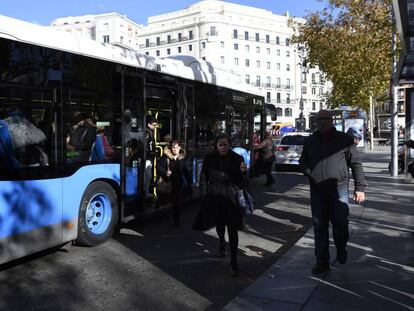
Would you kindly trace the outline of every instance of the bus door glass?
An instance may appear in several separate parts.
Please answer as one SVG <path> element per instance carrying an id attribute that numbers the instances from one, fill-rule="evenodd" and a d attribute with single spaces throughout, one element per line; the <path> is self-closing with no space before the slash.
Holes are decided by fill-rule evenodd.
<path id="1" fill-rule="evenodd" d="M 194 156 L 194 143 L 195 145 L 194 136 L 194 90 L 193 86 L 189 85 L 182 85 L 180 89 L 180 97 L 178 105 L 178 114 L 177 118 L 178 132 L 178 138 L 181 142 L 182 146 L 186 153 L 187 162 L 189 170 L 192 174 L 194 184 L 196 174 L 197 162 Z"/>
<path id="2" fill-rule="evenodd" d="M 141 204 L 139 199 L 143 194 L 144 158 L 145 142 L 144 109 L 143 97 L 144 79 L 139 76 L 126 74 L 123 76 L 124 96 L 122 114 L 122 129 L 124 142 L 123 147 L 123 185 L 125 208 L 125 216 L 135 214 L 140 211 Z"/>
<path id="3" fill-rule="evenodd" d="M 176 108 L 178 104 L 177 92 L 175 88 L 170 85 L 162 85 L 162 81 L 161 83 L 153 84 L 147 83 L 146 88 L 146 112 L 145 114 L 147 118 L 155 118 L 157 124 L 154 130 L 154 134 L 156 150 L 155 155 L 149 154 L 148 141 L 146 145 L 147 150 L 146 155 L 147 178 L 149 179 L 144 186 L 149 201 L 159 204 L 163 204 L 165 198 L 168 194 L 161 193 L 161 188 L 157 193 L 157 184 L 159 180 L 157 173 L 157 165 L 159 160 L 167 149 L 171 139 L 179 139 L 176 111 Z M 146 131 L 150 131 L 147 125 Z"/>

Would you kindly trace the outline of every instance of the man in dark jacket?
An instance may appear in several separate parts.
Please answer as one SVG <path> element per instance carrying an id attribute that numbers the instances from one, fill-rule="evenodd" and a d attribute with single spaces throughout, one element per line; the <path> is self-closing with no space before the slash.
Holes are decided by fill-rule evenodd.
<path id="1" fill-rule="evenodd" d="M 362 166 L 358 151 L 351 137 L 345 133 L 339 132 L 334 128 L 330 111 L 320 110 L 316 116 L 317 132 L 305 139 L 303 151 L 299 162 L 304 174 L 309 177 L 310 187 L 312 218 L 314 229 L 316 263 L 312 269 L 312 273 L 317 274 L 327 271 L 329 267 L 329 220 L 332 225 L 334 242 L 337 249 L 337 261 L 342 264 L 346 264 L 347 258 L 346 246 L 348 239 L 348 217 L 349 213 L 348 202 L 349 191 L 348 187 L 349 167 L 351 168 L 355 184 L 354 200 L 358 203 L 362 203 L 365 199 L 364 189 L 366 185 Z"/>

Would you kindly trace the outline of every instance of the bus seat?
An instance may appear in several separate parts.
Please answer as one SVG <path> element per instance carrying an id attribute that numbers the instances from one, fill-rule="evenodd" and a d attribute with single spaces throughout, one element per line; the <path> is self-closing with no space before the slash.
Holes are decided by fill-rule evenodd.
<path id="1" fill-rule="evenodd" d="M 105 158 L 105 150 L 103 142 L 101 135 L 97 135 L 95 141 L 92 146 L 91 151 L 90 161 L 95 161 L 104 160 Z"/>
<path id="2" fill-rule="evenodd" d="M 6 168 L 11 169 L 15 169 L 20 167 L 20 165 L 16 158 L 15 159 L 13 141 L 8 128 L 8 124 L 4 121 L 0 119 L 0 158 L 4 159 L 6 163 L 4 163 Z"/>

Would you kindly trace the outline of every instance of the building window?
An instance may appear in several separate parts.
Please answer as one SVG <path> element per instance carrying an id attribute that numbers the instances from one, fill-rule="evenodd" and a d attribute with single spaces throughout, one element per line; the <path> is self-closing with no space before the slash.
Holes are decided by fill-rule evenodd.
<path id="1" fill-rule="evenodd" d="M 234 58 L 234 65 L 237 66 L 239 65 L 239 59 L 238 58 Z"/>
<path id="2" fill-rule="evenodd" d="M 171 35 L 167 35 L 167 43 L 170 44 L 171 42 Z"/>
<path id="3" fill-rule="evenodd" d="M 319 95 L 323 95 L 323 88 L 319 88 Z"/>
<path id="4" fill-rule="evenodd" d="M 103 42 L 105 43 L 109 43 L 110 41 L 109 35 L 104 35 L 103 38 Z M 148 44 L 149 46 L 149 42 L 148 40 Z"/>
<path id="5" fill-rule="evenodd" d="M 322 110 L 323 108 L 323 103 L 321 102 L 320 101 L 319 110 Z"/>
<path id="6" fill-rule="evenodd" d="M 192 45 L 189 45 L 188 48 L 189 51 L 192 51 Z"/>
<path id="7" fill-rule="evenodd" d="M 146 39 L 146 43 L 145 46 L 148 47 L 149 47 L 150 43 L 149 39 Z"/>
<path id="8" fill-rule="evenodd" d="M 312 110 L 315 111 L 316 109 L 316 103 L 314 102 L 312 102 Z"/>
<path id="9" fill-rule="evenodd" d="M 191 29 L 189 32 L 189 40 L 192 40 L 193 38 L 193 32 Z"/>
<path id="10" fill-rule="evenodd" d="M 267 92 L 266 95 L 266 102 L 269 102 L 267 103 L 271 102 L 271 92 Z"/>
<path id="11" fill-rule="evenodd" d="M 160 51 L 158 50 L 156 50 L 156 56 L 160 56 Z"/>
<path id="12" fill-rule="evenodd" d="M 312 80 L 312 84 L 315 84 L 315 74 L 312 74 L 311 78 Z"/>
<path id="13" fill-rule="evenodd" d="M 276 95 L 276 101 L 277 103 L 281 103 L 281 93 L 277 92 Z"/>
<path id="14" fill-rule="evenodd" d="M 202 42 L 201 46 L 202 44 L 202 49 L 205 49 L 206 47 L 206 42 Z"/>
<path id="15" fill-rule="evenodd" d="M 266 66 L 267 69 L 271 69 L 271 64 L 272 63 L 268 62 L 267 61 Z"/>
<path id="16" fill-rule="evenodd" d="M 246 59 L 245 61 L 245 65 L 246 67 L 250 67 L 250 63 L 249 59 Z"/>
<path id="17" fill-rule="evenodd" d="M 236 42 L 234 45 L 234 50 L 238 50 L 239 48 L 238 44 Z"/>
<path id="18" fill-rule="evenodd" d="M 277 56 L 280 56 L 280 50 L 277 50 L 276 52 Z"/>
<path id="19" fill-rule="evenodd" d="M 280 40 L 279 36 L 276 36 L 276 40 L 274 41 L 276 41 L 276 45 L 279 45 L 280 44 Z"/>
<path id="20" fill-rule="evenodd" d="M 266 43 L 270 43 L 270 36 L 268 35 L 266 35 Z"/>
<path id="21" fill-rule="evenodd" d="M 302 94 L 307 94 L 307 87 L 306 86 L 302 86 Z"/>
<path id="22" fill-rule="evenodd" d="M 266 51 L 269 56 L 271 53 L 271 52 L 270 48 L 267 48 Z"/>
<path id="23" fill-rule="evenodd" d="M 287 78 L 286 81 L 286 88 L 290 89 L 291 84 L 290 83 L 290 78 Z"/>
<path id="24" fill-rule="evenodd" d="M 290 102 L 290 93 L 287 93 L 286 96 L 286 103 L 289 104 L 290 104 L 291 100 Z"/>
<path id="25" fill-rule="evenodd" d="M 256 76 L 256 85 L 258 88 L 261 84 L 261 80 L 260 76 Z"/>
<path id="26" fill-rule="evenodd" d="M 170 55 L 171 53 L 171 49 L 169 47 L 167 50 L 167 55 Z"/>
<path id="27" fill-rule="evenodd" d="M 290 57 L 290 51 L 286 51 L 286 57 Z"/>
<path id="28" fill-rule="evenodd" d="M 250 48 L 249 50 L 249 45 L 246 45 L 245 47 L 245 51 L 248 52 L 249 52 Z"/>
<path id="29" fill-rule="evenodd" d="M 314 87 L 312 87 L 312 95 L 316 95 L 316 88 Z"/>
<path id="30" fill-rule="evenodd" d="M 260 53 L 260 47 L 256 47 L 256 53 Z"/>
<path id="31" fill-rule="evenodd" d="M 285 108 L 285 116 L 287 117 L 291 117 L 292 115 L 292 109 L 290 108 Z"/>
<path id="32" fill-rule="evenodd" d="M 257 34 L 256 32 L 255 37 L 256 42 L 259 42 L 260 41 L 260 37 L 258 32 Z"/>
<path id="33" fill-rule="evenodd" d="M 145 55 L 149 55 L 149 52 L 145 52 Z"/>
<path id="34" fill-rule="evenodd" d="M 221 48 L 224 48 L 224 42 L 222 40 L 221 42 L 220 45 L 221 43 Z"/>
<path id="35" fill-rule="evenodd" d="M 178 47 L 177 49 L 178 53 L 181 53 L 182 50 L 181 47 Z"/>
<path id="36" fill-rule="evenodd" d="M 245 36 L 245 40 L 249 40 L 249 32 L 247 31 L 245 31 L 244 38 Z"/>
<path id="37" fill-rule="evenodd" d="M 182 34 L 180 33 L 178 33 L 178 42 L 181 42 L 182 40 Z"/>
<path id="38" fill-rule="evenodd" d="M 271 77 L 267 76 L 269 77 L 266 77 L 266 87 L 270 88 L 271 86 Z"/>
<path id="39" fill-rule="evenodd" d="M 246 84 L 250 84 L 250 75 L 248 74 L 246 74 L 245 77 Z"/>
<path id="40" fill-rule="evenodd" d="M 256 67 L 259 68 L 260 68 L 260 61 L 256 61 Z"/>
<path id="41" fill-rule="evenodd" d="M 160 44 L 160 37 L 156 37 L 156 45 L 159 46 Z"/>
<path id="42" fill-rule="evenodd" d="M 303 72 L 302 75 L 302 83 L 306 83 L 307 81 L 307 76 L 306 72 Z"/>
<path id="43" fill-rule="evenodd" d="M 221 64 L 224 64 L 225 63 L 225 59 L 224 56 L 221 56 L 220 58 Z"/>
<path id="44" fill-rule="evenodd" d="M 277 63 L 276 66 L 277 68 L 275 69 L 280 70 L 280 63 Z"/>
<path id="45" fill-rule="evenodd" d="M 216 36 L 217 35 L 216 28 L 215 26 L 211 26 L 210 29 L 210 35 L 212 36 Z"/>
<path id="46" fill-rule="evenodd" d="M 288 46 L 290 45 L 290 39 L 288 38 L 286 38 L 285 42 L 287 47 Z"/>
<path id="47" fill-rule="evenodd" d="M 279 88 L 281 87 L 281 79 L 279 78 L 277 78 L 276 83 L 276 87 Z"/>
<path id="48" fill-rule="evenodd" d="M 290 64 L 286 64 L 286 71 L 290 71 Z"/>
<path id="49" fill-rule="evenodd" d="M 283 116 L 283 109 L 279 107 L 277 107 L 276 110 L 276 115 L 279 117 Z"/>
<path id="50" fill-rule="evenodd" d="M 233 38 L 238 38 L 238 31 L 239 30 L 235 29 L 233 31 Z"/>

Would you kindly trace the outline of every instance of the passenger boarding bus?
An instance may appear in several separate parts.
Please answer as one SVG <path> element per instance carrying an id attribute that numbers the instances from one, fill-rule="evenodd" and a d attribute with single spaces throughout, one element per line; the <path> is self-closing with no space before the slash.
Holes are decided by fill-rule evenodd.
<path id="1" fill-rule="evenodd" d="M 158 126 L 155 132 L 157 153 L 154 165 L 170 139 L 177 139 L 181 141 L 190 160 L 193 182 L 197 186 L 202 160 L 212 150 L 213 137 L 222 132 L 231 136 L 234 147 L 243 150 L 246 162 L 250 162 L 255 117 L 260 118 L 262 134 L 266 125 L 264 98 L 236 75 L 215 68 L 209 63 L 191 57 L 153 58 L 122 47 L 111 46 L 6 17 L 0 17 L 0 264 L 51 247 L 72 241 L 91 246 L 107 241 L 116 228 L 132 218 L 147 215 L 154 210 L 154 203 L 145 203 L 143 180 L 146 158 L 146 119 L 149 115 L 157 120 Z M 152 184 L 150 191 L 154 198 L 158 199 L 156 189 Z M 164 208 L 169 202 L 160 203 L 157 199 L 157 204 Z M 156 179 L 155 169 L 151 181 Z"/>

